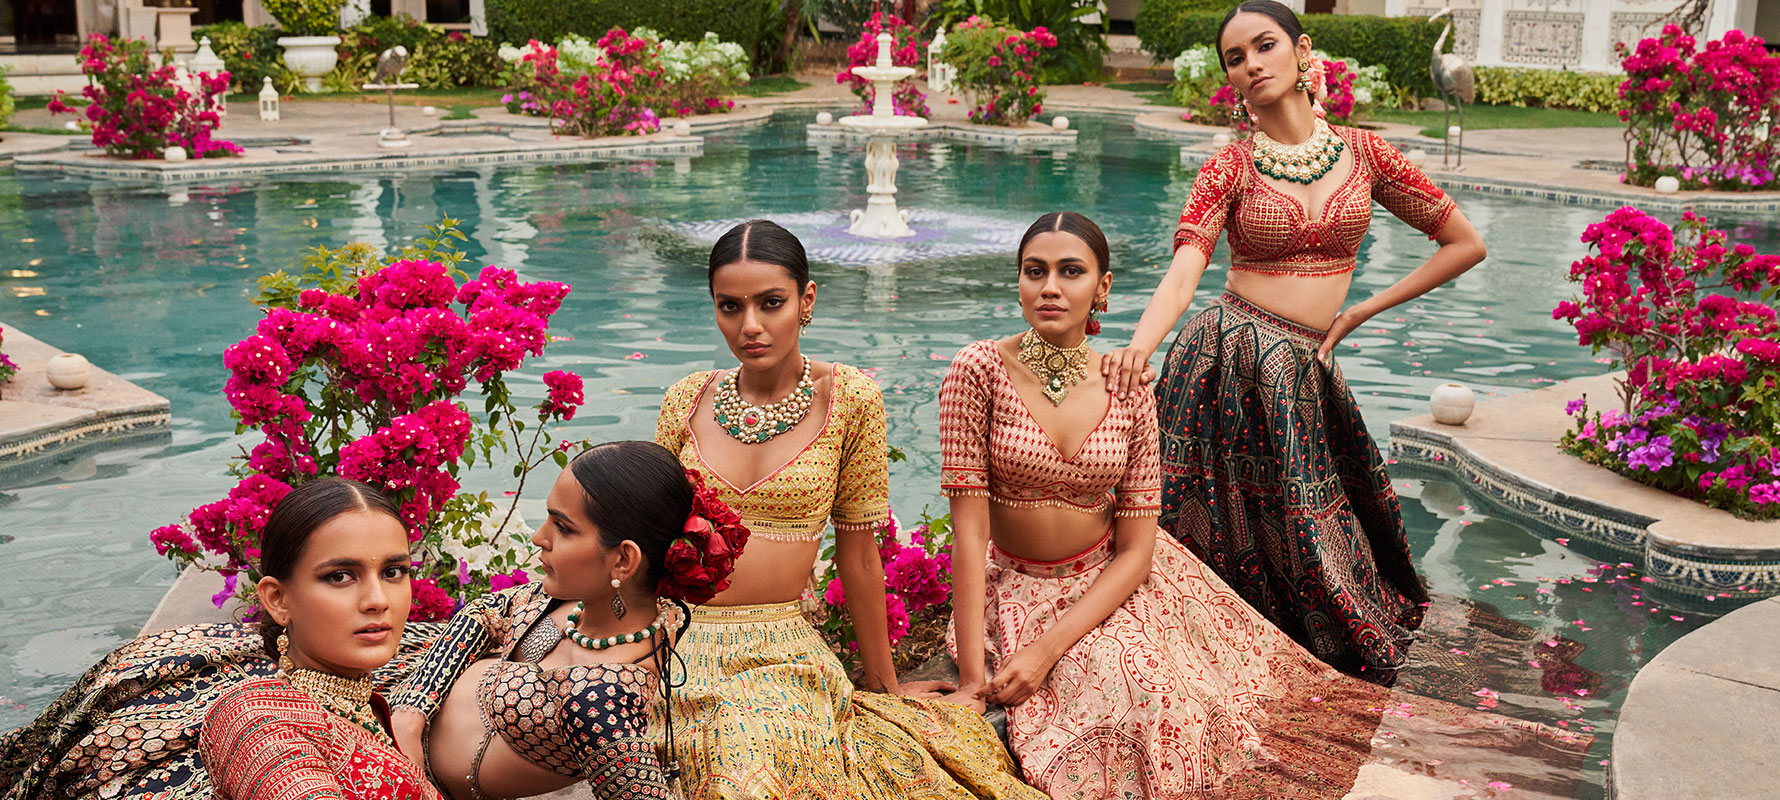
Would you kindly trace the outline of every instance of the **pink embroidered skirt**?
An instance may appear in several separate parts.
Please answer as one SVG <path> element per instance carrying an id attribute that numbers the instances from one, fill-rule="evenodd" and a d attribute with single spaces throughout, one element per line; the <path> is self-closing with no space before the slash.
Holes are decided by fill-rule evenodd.
<path id="1" fill-rule="evenodd" d="M 1165 532 L 1158 533 L 1149 577 L 1109 617 L 1065 652 L 1034 696 L 1008 710 L 1008 738 L 1027 780 L 1054 798 L 1340 798 L 1364 786 L 1362 764 L 1373 777 L 1407 773 L 1461 787 L 1501 778 L 1527 790 L 1528 797 L 1567 797 L 1590 739 L 1405 694 L 1341 674 L 1315 658 L 1255 611 L 1211 570 Z M 1056 562 L 1030 562 L 991 546 L 987 565 L 986 658 L 991 674 L 1000 659 L 1034 642 L 1077 603 L 1114 557 L 1112 533 L 1084 553 Z"/>

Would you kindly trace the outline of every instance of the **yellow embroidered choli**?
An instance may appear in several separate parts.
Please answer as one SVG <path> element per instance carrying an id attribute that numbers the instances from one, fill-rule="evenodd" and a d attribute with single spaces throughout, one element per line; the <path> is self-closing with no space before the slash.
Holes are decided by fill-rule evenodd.
<path id="1" fill-rule="evenodd" d="M 678 382 L 665 393 L 657 424 L 655 441 L 676 454 L 684 467 L 699 471 L 727 504 L 740 514 L 754 537 L 779 541 L 819 541 L 830 519 L 839 530 L 877 530 L 888 518 L 888 468 L 885 411 L 877 384 L 854 367 L 834 363 L 827 414 L 820 432 L 801 452 L 750 487 L 736 487 L 705 462 L 691 428 L 691 416 L 721 371 L 696 372 Z"/>

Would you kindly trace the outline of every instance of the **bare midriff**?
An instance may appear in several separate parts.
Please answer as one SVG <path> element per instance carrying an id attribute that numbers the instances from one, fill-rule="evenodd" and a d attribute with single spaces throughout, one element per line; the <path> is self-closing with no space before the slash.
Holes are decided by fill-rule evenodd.
<path id="1" fill-rule="evenodd" d="M 1270 274 L 1231 269 L 1225 284 L 1225 289 L 1276 315 L 1317 330 L 1327 330 L 1342 309 L 1351 284 L 1353 272 L 1316 276 Z"/>
<path id="2" fill-rule="evenodd" d="M 1033 561 L 1059 561 L 1078 555 L 1092 547 L 1104 537 L 1113 518 L 1113 511 L 1110 505 L 1102 511 L 1092 512 L 1052 506 L 1028 507 L 1010 507 L 990 498 L 990 538 L 997 548 L 1011 555 Z"/>
<path id="3" fill-rule="evenodd" d="M 792 542 L 752 538 L 747 544 L 732 573 L 730 587 L 711 600 L 707 605 L 730 606 L 781 603 L 797 600 L 810 583 L 815 561 L 821 544 L 820 540 Z"/>

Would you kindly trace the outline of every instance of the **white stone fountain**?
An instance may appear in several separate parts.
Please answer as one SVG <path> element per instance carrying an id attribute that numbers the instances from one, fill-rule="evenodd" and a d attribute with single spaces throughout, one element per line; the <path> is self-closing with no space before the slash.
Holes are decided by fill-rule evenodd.
<path id="1" fill-rule="evenodd" d="M 893 67 L 890 53 L 894 37 L 882 32 L 877 38 L 877 55 L 875 64 L 853 68 L 852 72 L 872 83 L 875 91 L 871 114 L 847 116 L 836 121 L 841 125 L 870 135 L 866 153 L 865 164 L 869 180 L 867 191 L 871 194 L 866 209 L 852 211 L 849 234 L 868 238 L 895 238 L 911 236 L 915 233 L 906 223 L 907 213 L 897 209 L 895 177 L 900 163 L 895 152 L 896 133 L 926 126 L 929 121 L 919 116 L 898 116 L 893 112 L 892 99 L 895 83 L 912 76 L 916 71 L 913 67 Z"/>

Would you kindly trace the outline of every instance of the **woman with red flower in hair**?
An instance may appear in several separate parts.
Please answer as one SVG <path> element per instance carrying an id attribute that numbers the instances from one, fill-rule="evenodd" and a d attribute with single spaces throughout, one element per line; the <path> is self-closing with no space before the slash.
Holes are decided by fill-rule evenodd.
<path id="1" fill-rule="evenodd" d="M 614 442 L 595 446 L 576 457 L 556 481 L 547 499 L 548 520 L 532 538 L 541 551 L 543 580 L 491 594 L 461 610 L 392 698 L 394 734 L 406 752 L 417 756 L 443 793 L 458 800 L 539 795 L 585 780 L 598 798 L 666 798 L 677 772 L 670 743 L 665 761 L 650 733 L 654 708 L 670 714 L 660 729 L 672 731 L 669 665 L 673 644 L 690 619 L 686 603 L 705 603 L 722 590 L 749 535 L 737 516 L 665 449 L 650 442 Z"/>

